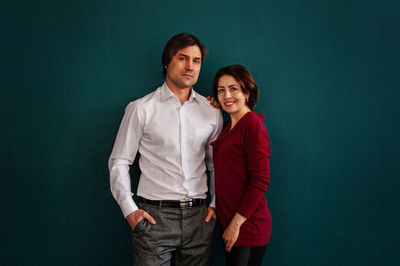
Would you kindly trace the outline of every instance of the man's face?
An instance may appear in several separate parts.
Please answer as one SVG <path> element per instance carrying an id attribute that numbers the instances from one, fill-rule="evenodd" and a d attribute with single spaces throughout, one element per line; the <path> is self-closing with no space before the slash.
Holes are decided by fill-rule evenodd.
<path id="1" fill-rule="evenodd" d="M 199 74 L 201 68 L 202 58 L 201 52 L 198 46 L 188 46 L 178 51 L 171 59 L 171 61 L 167 67 L 166 80 L 169 85 L 173 85 L 181 89 L 191 87 L 196 83 L 198 78 Z"/>

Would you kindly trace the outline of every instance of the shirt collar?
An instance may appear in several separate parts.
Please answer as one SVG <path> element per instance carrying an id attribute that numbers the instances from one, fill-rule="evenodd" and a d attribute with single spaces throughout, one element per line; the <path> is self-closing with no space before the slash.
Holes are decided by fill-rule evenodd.
<path id="1" fill-rule="evenodd" d="M 161 91 L 160 100 L 163 102 L 170 98 L 175 96 L 176 97 L 168 87 L 165 81 L 161 87 Z M 187 101 L 190 103 L 194 101 L 195 99 L 198 103 L 198 96 L 196 92 L 195 92 L 193 88 L 192 87 L 190 95 Z"/>

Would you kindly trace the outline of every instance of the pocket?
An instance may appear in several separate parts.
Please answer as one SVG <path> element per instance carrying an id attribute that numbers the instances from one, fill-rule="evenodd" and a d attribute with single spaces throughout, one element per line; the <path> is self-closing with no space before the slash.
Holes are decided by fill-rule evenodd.
<path id="1" fill-rule="evenodd" d="M 206 235 L 213 235 L 214 229 L 215 231 L 216 223 L 216 219 L 212 217 L 211 218 L 209 222 L 206 222 L 203 218 L 204 229 L 203 233 Z M 205 205 L 204 207 L 204 213 L 201 215 L 204 217 L 206 217 L 208 213 L 207 207 Z"/>
<path id="2" fill-rule="evenodd" d="M 212 228 L 212 230 L 214 230 L 216 225 L 216 219 L 215 218 L 211 218 L 211 221 L 210 219 L 209 223 Z"/>
<path id="3" fill-rule="evenodd" d="M 194 142 L 196 146 L 200 147 L 205 145 L 207 142 L 212 133 L 213 127 L 211 126 L 207 126 L 209 127 L 196 128 L 195 133 L 195 138 Z"/>
<path id="4" fill-rule="evenodd" d="M 203 228 L 203 238 L 204 238 L 206 242 L 211 242 L 214 236 L 214 233 L 216 225 L 216 219 L 212 218 L 211 219 L 208 223 L 204 221 L 205 224 Z"/>
<path id="5" fill-rule="evenodd" d="M 135 227 L 133 231 L 133 233 L 138 234 L 138 233 L 146 231 L 147 226 L 148 222 L 146 219 L 144 219 L 140 221 Z"/>

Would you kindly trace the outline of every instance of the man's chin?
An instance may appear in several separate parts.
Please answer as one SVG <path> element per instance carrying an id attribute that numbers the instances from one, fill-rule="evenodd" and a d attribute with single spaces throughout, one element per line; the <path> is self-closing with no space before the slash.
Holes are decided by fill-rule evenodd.
<path id="1" fill-rule="evenodd" d="M 186 83 L 182 83 L 180 87 L 184 89 L 185 88 L 190 88 L 197 82 L 184 82 Z"/>

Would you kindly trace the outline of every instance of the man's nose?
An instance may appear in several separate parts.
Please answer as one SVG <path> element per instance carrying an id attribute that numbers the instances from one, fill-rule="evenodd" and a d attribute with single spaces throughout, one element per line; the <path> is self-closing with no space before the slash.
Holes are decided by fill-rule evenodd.
<path id="1" fill-rule="evenodd" d="M 189 70 L 193 70 L 193 62 L 190 60 L 188 60 L 186 64 L 186 69 Z"/>

